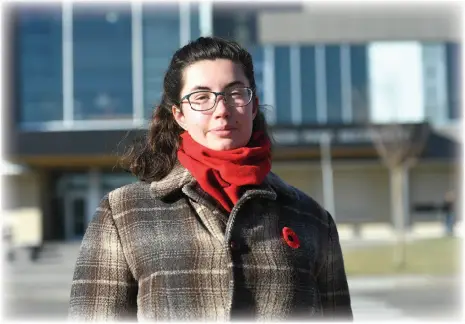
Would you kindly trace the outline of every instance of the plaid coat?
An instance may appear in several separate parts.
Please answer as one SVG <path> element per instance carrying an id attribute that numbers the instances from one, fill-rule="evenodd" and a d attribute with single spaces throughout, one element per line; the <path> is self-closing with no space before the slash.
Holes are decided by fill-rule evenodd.
<path id="1" fill-rule="evenodd" d="M 284 182 L 271 172 L 261 186 L 248 188 L 229 215 L 204 192 L 186 169 L 178 164 L 167 177 L 157 182 L 131 184 L 115 190 L 104 197 L 84 236 L 74 274 L 69 309 L 69 320 L 116 320 L 135 321 L 162 320 L 228 321 L 234 319 L 263 321 L 329 319 L 352 320 L 351 303 L 337 230 L 332 217 L 313 200 L 300 191 Z M 296 235 L 301 246 L 292 248 L 283 238 L 282 230 L 288 226 Z"/>

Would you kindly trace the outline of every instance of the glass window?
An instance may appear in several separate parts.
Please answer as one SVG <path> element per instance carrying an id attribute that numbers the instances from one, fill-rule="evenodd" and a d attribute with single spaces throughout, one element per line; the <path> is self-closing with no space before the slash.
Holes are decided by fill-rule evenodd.
<path id="1" fill-rule="evenodd" d="M 38 5 L 30 4 L 19 4 L 16 10 L 16 42 L 15 46 L 17 87 L 20 109 L 19 122 L 38 122 L 63 120 L 62 73 L 62 36 L 61 5 L 57 4 Z"/>
<path id="2" fill-rule="evenodd" d="M 371 121 L 379 123 L 384 123 L 393 121 L 406 123 L 423 121 L 425 117 L 424 101 L 422 44 L 416 42 L 376 42 L 370 44 L 368 49 L 369 57 L 371 113 Z"/>
<path id="3" fill-rule="evenodd" d="M 163 81 L 164 75 L 168 69 L 171 58 L 180 45 L 180 14 L 179 3 L 169 2 L 171 3 L 151 3 L 143 4 L 143 46 L 144 104 L 145 118 L 150 119 L 152 114 L 153 108 L 160 102 L 163 89 Z"/>
<path id="4" fill-rule="evenodd" d="M 339 45 L 327 45 L 325 48 L 325 61 L 326 83 L 326 91 L 327 113 L 327 123 L 338 123 L 342 122 L 342 96 L 341 73 L 341 57 L 340 59 L 341 51 Z"/>
<path id="5" fill-rule="evenodd" d="M 432 123 L 442 123 L 446 121 L 448 112 L 447 95 L 446 61 L 445 48 L 444 43 L 428 42 L 422 43 L 423 76 L 423 80 L 425 111 L 425 115 Z"/>
<path id="6" fill-rule="evenodd" d="M 354 122 L 364 122 L 369 120 L 369 112 L 368 73 L 367 54 L 366 45 L 362 44 L 355 44 L 350 46 L 351 84 L 351 90 L 352 112 Z"/>
<path id="7" fill-rule="evenodd" d="M 460 117 L 459 113 L 461 105 L 461 88 L 460 81 L 461 65 L 462 63 L 460 59 L 461 55 L 461 48 L 459 44 L 453 43 L 446 43 L 446 57 L 448 93 L 448 117 L 451 119 L 456 119 Z"/>
<path id="8" fill-rule="evenodd" d="M 190 24 L 191 40 L 195 40 L 201 36 L 200 24 L 199 9 L 200 4 L 199 3 L 191 2 L 190 5 L 191 10 L 190 13 Z"/>
<path id="9" fill-rule="evenodd" d="M 219 7 L 222 5 L 218 4 L 214 10 L 213 21 L 213 27 L 214 35 L 227 39 L 235 40 L 243 46 L 248 47 L 258 45 L 257 38 L 257 13 L 245 10 L 235 11 L 230 8 L 227 9 Z"/>
<path id="10" fill-rule="evenodd" d="M 291 104 L 290 95 L 291 91 L 290 86 L 291 81 L 290 78 L 290 51 L 288 46 L 275 46 L 275 93 L 276 107 L 275 107 L 277 114 L 277 124 L 291 124 Z"/>
<path id="11" fill-rule="evenodd" d="M 131 30 L 131 11 L 130 4 L 120 4 L 108 6 L 102 6 L 75 4 L 73 8 L 73 48 L 74 70 L 74 118 L 78 120 L 107 119 L 132 119 L 133 114 L 132 89 L 132 53 Z"/>
<path id="12" fill-rule="evenodd" d="M 300 50 L 301 56 L 301 89 L 302 99 L 302 113 L 303 123 L 311 123 L 309 124 L 317 123 L 317 115 L 316 92 L 316 78 L 315 55 L 315 46 L 302 46 Z"/>
<path id="13" fill-rule="evenodd" d="M 253 60 L 256 88 L 257 89 L 256 94 L 259 99 L 261 104 L 265 105 L 269 103 L 263 101 L 264 99 L 263 71 L 264 67 L 264 50 L 262 46 L 257 45 L 253 46 L 249 46 L 247 49 L 251 55 Z M 270 108 L 265 108 L 268 109 Z"/>

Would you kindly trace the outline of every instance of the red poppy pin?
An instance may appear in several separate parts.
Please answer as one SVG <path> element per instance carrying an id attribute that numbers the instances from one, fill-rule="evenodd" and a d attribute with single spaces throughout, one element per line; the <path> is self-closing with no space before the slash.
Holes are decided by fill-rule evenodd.
<path id="1" fill-rule="evenodd" d="M 291 229 L 287 227 L 284 227 L 282 230 L 282 234 L 285 241 L 290 247 L 296 249 L 300 247 L 300 242 L 298 237 L 295 232 Z"/>

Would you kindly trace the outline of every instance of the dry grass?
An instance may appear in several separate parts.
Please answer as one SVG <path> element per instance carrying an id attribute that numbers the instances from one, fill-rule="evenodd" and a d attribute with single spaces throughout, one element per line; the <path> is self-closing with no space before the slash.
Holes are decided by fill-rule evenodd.
<path id="1" fill-rule="evenodd" d="M 448 275 L 460 274 L 461 268 L 461 247 L 462 243 L 460 238 L 447 237 L 443 238 L 422 240 L 411 242 L 406 244 L 406 261 L 403 268 L 397 268 L 394 262 L 394 256 L 396 252 L 396 245 L 366 247 L 344 251 L 344 258 L 347 275 L 380 275 L 413 274 Z"/>

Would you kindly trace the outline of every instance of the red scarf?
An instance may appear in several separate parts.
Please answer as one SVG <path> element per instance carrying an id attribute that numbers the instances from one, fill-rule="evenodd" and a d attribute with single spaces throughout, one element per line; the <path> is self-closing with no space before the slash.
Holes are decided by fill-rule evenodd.
<path id="1" fill-rule="evenodd" d="M 208 148 L 198 143 L 190 136 L 187 131 L 180 135 L 182 140 L 177 155 L 180 162 L 193 176 L 197 181 L 202 189 L 210 195 L 224 207 L 229 213 L 240 198 L 240 190 L 242 186 L 251 185 L 260 185 L 271 169 L 271 144 L 268 138 L 261 132 L 257 132 L 252 135 L 252 139 L 246 147 L 223 151 L 216 151 Z"/>

